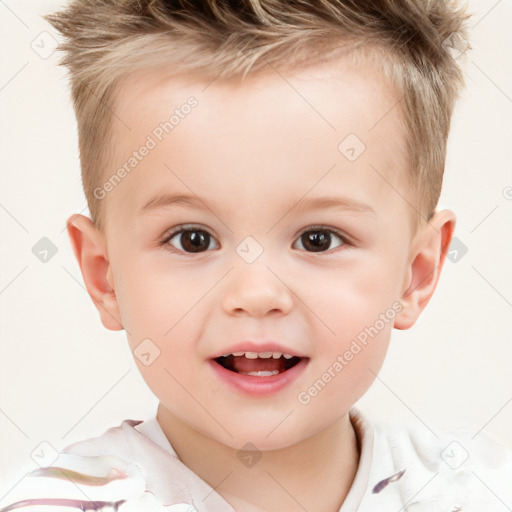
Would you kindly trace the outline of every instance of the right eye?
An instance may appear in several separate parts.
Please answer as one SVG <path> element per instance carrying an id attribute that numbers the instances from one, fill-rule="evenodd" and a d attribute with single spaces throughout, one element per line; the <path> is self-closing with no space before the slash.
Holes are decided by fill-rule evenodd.
<path id="1" fill-rule="evenodd" d="M 184 228 L 182 227 L 166 237 L 162 244 L 167 246 L 171 246 L 181 252 L 194 253 L 203 252 L 210 249 L 215 249 L 219 247 L 214 238 L 206 231 L 202 229 L 193 227 Z"/>

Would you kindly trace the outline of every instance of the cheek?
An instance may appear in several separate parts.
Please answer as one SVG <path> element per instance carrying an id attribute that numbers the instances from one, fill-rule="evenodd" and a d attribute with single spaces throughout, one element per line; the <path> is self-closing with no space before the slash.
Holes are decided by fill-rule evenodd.
<path id="1" fill-rule="evenodd" d="M 319 360 L 319 366 L 315 366 L 316 375 L 310 375 L 311 380 L 320 379 L 320 387 L 324 380 L 334 383 L 324 395 L 336 400 L 335 394 L 343 390 L 342 395 L 355 401 L 362 395 L 373 381 L 383 362 L 387 351 L 395 317 L 400 309 L 397 280 L 389 277 L 398 275 L 399 258 L 384 258 L 381 253 L 379 258 L 369 254 L 356 260 L 351 266 L 333 274 L 322 284 L 326 293 L 318 294 L 311 304 L 321 321 L 318 325 L 315 353 Z M 301 293 L 307 293 L 305 288 Z"/>
<path id="2" fill-rule="evenodd" d="M 139 262 L 123 262 L 124 269 L 120 271 L 125 276 L 116 293 L 123 322 L 128 331 L 139 336 L 152 337 L 156 339 L 165 340 L 172 334 L 174 327 L 180 324 L 182 319 L 197 306 L 203 296 L 211 286 L 210 282 L 214 276 L 203 278 L 196 273 L 186 272 L 151 263 L 146 264 Z M 141 269 L 136 271 L 132 269 Z"/>
<path id="3" fill-rule="evenodd" d="M 340 410 L 346 411 L 361 398 L 371 385 L 383 364 L 389 344 L 392 325 L 392 320 L 384 320 L 378 319 L 372 323 L 364 323 L 354 315 L 347 319 L 346 330 L 335 336 L 323 340 L 320 354 L 308 377 L 309 387 L 301 390 L 303 394 L 297 396 L 301 404 L 314 401 L 318 407 L 331 411 L 333 418 L 337 416 Z M 390 309 L 390 318 L 395 311 Z"/>
<path id="4" fill-rule="evenodd" d="M 394 318 L 394 312 L 399 296 L 399 281 L 396 277 L 400 271 L 398 267 L 398 258 L 385 262 L 369 255 L 365 255 L 334 271 L 316 276 L 314 290 L 305 283 L 297 293 L 311 309 L 310 314 L 315 317 L 323 331 L 330 345 L 334 345 L 341 349 L 347 341 L 356 337 L 366 328 L 376 323 L 380 331 L 384 329 L 389 322 L 383 326 L 379 320 L 386 313 Z"/>

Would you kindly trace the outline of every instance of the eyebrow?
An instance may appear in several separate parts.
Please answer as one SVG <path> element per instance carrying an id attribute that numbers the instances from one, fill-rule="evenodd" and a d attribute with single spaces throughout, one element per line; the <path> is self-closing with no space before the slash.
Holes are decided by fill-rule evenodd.
<path id="1" fill-rule="evenodd" d="M 368 214 L 376 216 L 376 212 L 370 205 L 352 198 L 334 196 L 333 195 L 324 196 L 297 200 L 290 203 L 283 209 L 287 213 L 296 208 L 300 211 L 311 209 L 323 209 L 334 208 L 349 212 L 360 214 Z M 158 194 L 149 200 L 140 210 L 141 215 L 154 210 L 175 205 L 187 207 L 197 207 L 201 209 L 214 211 L 207 205 L 207 203 L 197 196 L 185 194 Z"/>

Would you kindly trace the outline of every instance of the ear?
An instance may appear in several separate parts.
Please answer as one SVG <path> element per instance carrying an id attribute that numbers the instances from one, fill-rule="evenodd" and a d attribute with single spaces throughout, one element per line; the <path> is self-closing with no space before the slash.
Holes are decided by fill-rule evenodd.
<path id="1" fill-rule="evenodd" d="M 100 319 L 106 328 L 112 330 L 122 330 L 121 318 L 114 288 L 111 268 L 109 262 L 104 235 L 99 231 L 91 219 L 83 215 L 73 215 L 67 221 L 67 229 L 75 256 L 79 264 L 86 287 L 100 315 Z"/>
<path id="2" fill-rule="evenodd" d="M 413 244 L 413 251 L 411 255 L 404 290 L 400 301 L 404 308 L 395 317 L 394 327 L 398 329 L 407 329 L 413 326 L 431 298 L 436 288 L 455 227 L 456 221 L 455 214 L 449 210 L 437 211 L 426 226 L 422 227 L 416 238 L 417 242 Z"/>

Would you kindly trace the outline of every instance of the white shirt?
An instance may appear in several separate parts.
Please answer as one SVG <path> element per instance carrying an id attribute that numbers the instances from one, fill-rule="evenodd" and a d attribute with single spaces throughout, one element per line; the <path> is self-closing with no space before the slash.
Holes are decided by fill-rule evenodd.
<path id="1" fill-rule="evenodd" d="M 399 512 L 505 512 L 512 509 L 512 454 L 481 434 L 472 437 L 470 432 L 441 433 L 437 436 L 426 428 L 389 425 L 372 425 L 355 407 L 349 413 L 360 448 L 360 460 L 352 486 L 339 512 Z M 39 474 L 28 475 L 0 502 L 0 508 L 24 500 L 46 498 L 74 499 L 73 506 L 28 506 L 7 509 L 23 512 L 76 512 L 78 503 L 89 503 L 89 510 L 116 510 L 114 506 L 106 507 L 106 503 L 117 503 L 119 512 L 234 512 L 234 508 L 203 480 L 181 462 L 161 428 L 155 416 L 145 421 L 126 420 L 97 437 L 74 443 L 61 451 L 58 459 L 48 468 L 39 470 Z M 73 469 L 74 473 L 65 473 L 57 468 Z M 94 509 L 90 502 L 95 502 L 98 508 Z"/>

